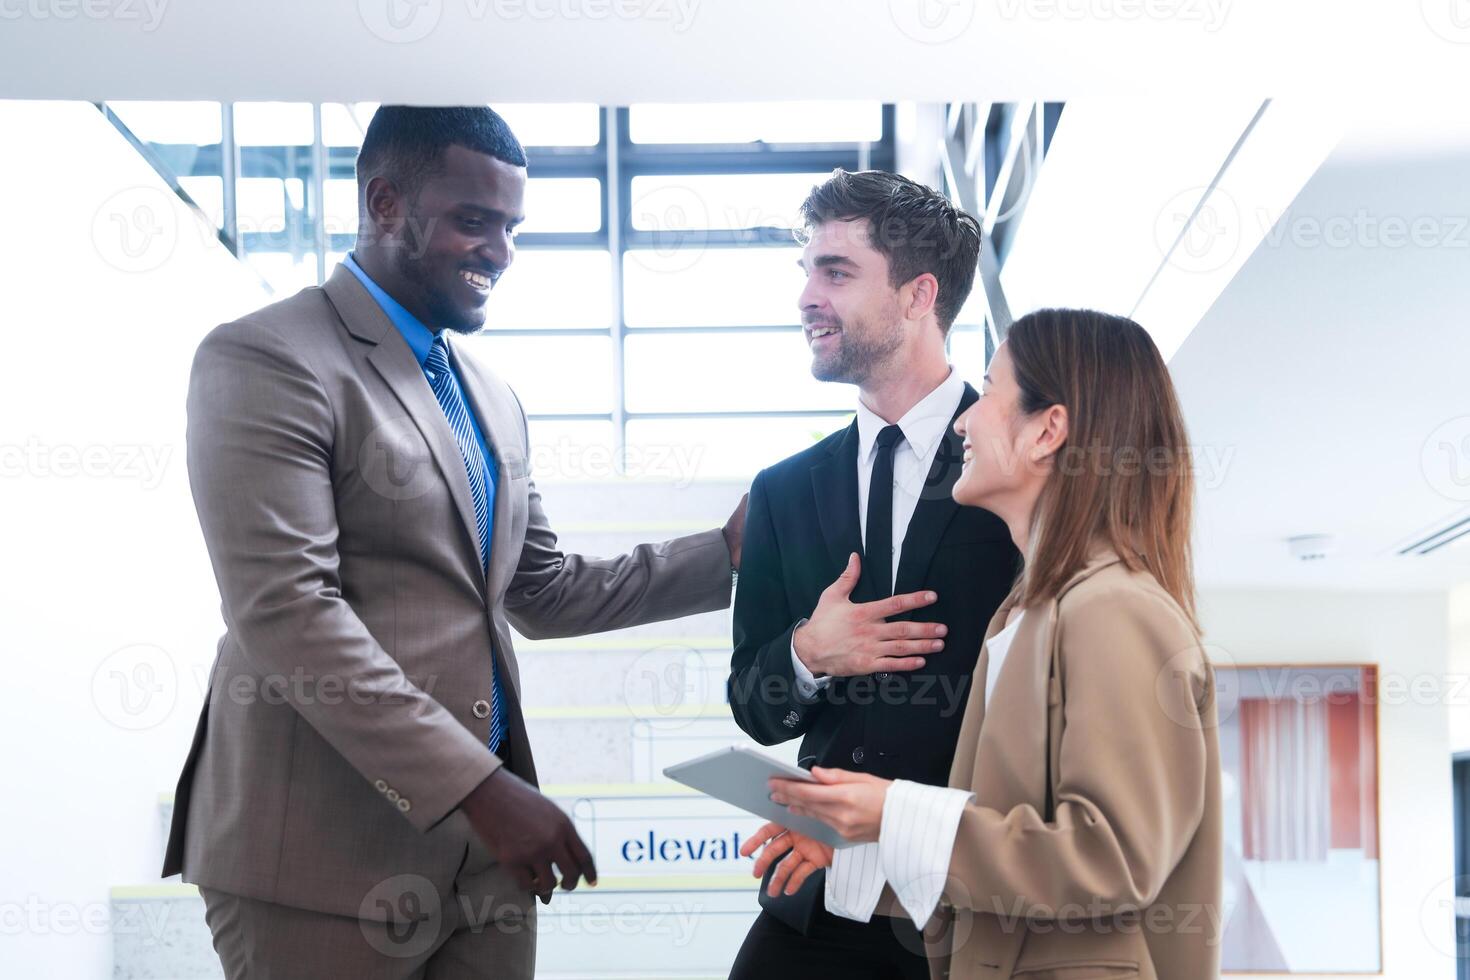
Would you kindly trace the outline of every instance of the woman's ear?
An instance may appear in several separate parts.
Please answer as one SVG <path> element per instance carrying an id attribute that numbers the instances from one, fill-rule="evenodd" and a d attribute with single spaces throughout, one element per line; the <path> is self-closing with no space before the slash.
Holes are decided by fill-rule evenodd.
<path id="1" fill-rule="evenodd" d="M 1043 411 L 1043 425 L 1037 437 L 1035 452 L 1037 461 L 1053 457 L 1062 449 L 1066 442 L 1069 430 L 1069 421 L 1066 407 L 1057 403 Z"/>

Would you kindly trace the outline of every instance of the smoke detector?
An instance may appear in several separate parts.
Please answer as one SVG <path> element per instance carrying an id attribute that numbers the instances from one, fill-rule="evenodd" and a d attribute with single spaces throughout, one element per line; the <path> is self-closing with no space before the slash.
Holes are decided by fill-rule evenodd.
<path id="1" fill-rule="evenodd" d="M 1297 535 L 1286 540 L 1292 557 L 1302 561 L 1315 561 L 1325 559 L 1335 551 L 1336 547 L 1335 539 L 1332 535 L 1322 534 Z"/>

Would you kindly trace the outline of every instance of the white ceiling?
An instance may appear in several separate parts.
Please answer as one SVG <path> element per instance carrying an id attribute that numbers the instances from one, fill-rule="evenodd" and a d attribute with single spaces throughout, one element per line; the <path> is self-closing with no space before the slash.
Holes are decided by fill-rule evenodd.
<path id="1" fill-rule="evenodd" d="M 1470 507 L 1470 108 L 1460 107 L 1361 120 L 1302 191 L 1170 362 L 1184 404 L 1200 477 L 1198 565 L 1201 583 L 1380 588 L 1441 588 L 1470 580 L 1470 540 L 1423 558 L 1400 558 L 1393 553 L 1411 535 Z M 1312 532 L 1336 535 L 1339 552 L 1324 561 L 1304 563 L 1288 556 L 1286 537 Z"/>
<path id="2" fill-rule="evenodd" d="M 339 0 L 332 3 L 267 0 L 236 3 L 159 0 L 15 0 L 0 10 L 0 97 L 82 99 L 250 99 L 456 103 L 482 101 L 540 102 L 735 101 L 771 99 L 1000 100 L 1217 91 L 1258 98 L 1302 92 L 1353 96 L 1384 91 L 1451 93 L 1470 73 L 1470 30 L 1451 18 L 1456 0 L 1040 0 Z"/>

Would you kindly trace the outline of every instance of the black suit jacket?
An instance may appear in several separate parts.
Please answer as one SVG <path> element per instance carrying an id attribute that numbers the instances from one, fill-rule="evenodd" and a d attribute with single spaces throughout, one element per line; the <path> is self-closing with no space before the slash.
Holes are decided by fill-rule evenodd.
<path id="1" fill-rule="evenodd" d="M 939 600 L 902 617 L 948 625 L 945 647 L 917 671 L 835 678 L 813 704 L 798 700 L 790 653 L 795 624 L 812 613 L 822 591 L 840 575 L 851 552 L 863 552 L 858 510 L 857 475 L 857 421 L 849 427 L 757 474 L 750 492 L 734 612 L 734 647 L 727 693 L 735 720 L 747 734 L 766 745 L 801 737 L 800 764 L 834 767 L 946 786 L 974 668 L 989 620 L 1010 590 L 1018 570 L 1018 555 L 1004 522 L 988 511 L 956 505 L 949 493 L 961 469 L 961 441 L 950 427 L 940 447 L 902 544 L 895 594 L 931 588 Z M 886 594 L 868 577 L 867 564 L 851 600 L 869 602 Z M 979 397 L 967 384 L 956 417 Z"/>

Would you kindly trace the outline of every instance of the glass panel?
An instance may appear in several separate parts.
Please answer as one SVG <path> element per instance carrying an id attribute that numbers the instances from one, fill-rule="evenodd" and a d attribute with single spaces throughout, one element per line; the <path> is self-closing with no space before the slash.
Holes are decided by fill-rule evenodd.
<path id="1" fill-rule="evenodd" d="M 978 327 L 983 325 L 988 312 L 984 287 L 978 269 L 971 290 L 956 318 L 954 328 L 969 327 Z"/>
<path id="2" fill-rule="evenodd" d="M 312 109 L 310 103 L 298 102 L 236 102 L 234 110 L 236 142 L 242 146 L 310 146 L 313 141 Z"/>
<path id="3" fill-rule="evenodd" d="M 530 466 L 533 477 L 540 484 L 552 481 L 607 480 L 618 478 L 619 473 L 614 463 L 614 432 L 612 422 L 543 420 L 531 419 L 528 424 L 531 449 Z"/>
<path id="4" fill-rule="evenodd" d="M 146 142 L 162 144 L 174 144 L 211 145 L 219 143 L 221 138 L 221 110 L 219 102 L 199 101 L 110 101 L 105 103 L 137 137 Z"/>
<path id="5" fill-rule="evenodd" d="M 626 400 L 630 412 L 783 411 L 829 409 L 840 412 L 852 408 L 856 391 L 850 386 L 816 381 L 810 373 L 811 357 L 801 331 L 765 333 L 634 334 L 625 338 Z"/>
<path id="6" fill-rule="evenodd" d="M 237 182 L 237 220 L 241 235 L 253 232 L 267 233 L 280 245 L 284 245 L 288 206 L 298 208 L 302 189 L 300 180 L 283 181 L 272 178 L 240 178 Z M 291 189 L 292 184 L 296 185 L 294 195 Z"/>
<path id="7" fill-rule="evenodd" d="M 668 458 L 677 461 L 681 481 L 728 479 L 749 480 L 762 468 L 810 446 L 850 423 L 849 415 L 830 417 L 770 417 L 746 419 L 701 419 L 633 420 L 628 423 L 627 449 L 630 467 L 640 459 Z"/>
<path id="8" fill-rule="evenodd" d="M 180 185 L 211 220 L 216 228 L 222 227 L 223 209 L 223 179 L 217 176 L 187 176 L 178 178 Z"/>
<path id="9" fill-rule="evenodd" d="M 493 328 L 608 328 L 611 324 L 611 262 L 607 250 L 540 249 L 519 249 L 512 265 L 498 282 L 488 302 L 487 324 Z"/>
<path id="10" fill-rule="evenodd" d="M 986 370 L 985 349 L 985 338 L 983 329 L 965 328 L 956 325 L 951 332 L 949 340 L 950 363 L 963 379 L 970 383 L 978 392 L 981 388 L 984 374 Z"/>
<path id="11" fill-rule="evenodd" d="M 799 207 L 813 187 L 826 179 L 828 174 L 805 173 L 770 174 L 667 175 L 634 177 L 630 202 L 628 213 L 632 228 L 641 230 L 678 232 L 687 229 L 744 229 L 767 228 L 791 229 L 800 225 Z"/>
<path id="12" fill-rule="evenodd" d="M 360 147 L 364 133 L 378 104 L 370 102 L 353 103 L 322 103 L 323 143 L 327 146 Z"/>
<path id="13" fill-rule="evenodd" d="M 806 279 L 798 264 L 801 249 L 775 247 L 707 248 L 691 246 L 674 249 L 640 249 L 628 251 L 624 264 L 626 320 L 630 326 L 657 327 L 712 325 L 796 325 L 799 321 L 798 300 Z"/>
<path id="14" fill-rule="evenodd" d="M 317 285 L 315 253 L 305 253 L 297 257 L 283 251 L 259 251 L 247 254 L 246 260 L 269 284 L 278 297 L 288 296 L 308 286 Z"/>
<path id="15" fill-rule="evenodd" d="M 474 345 L 486 364 L 514 388 L 527 414 L 593 413 L 611 412 L 613 396 L 611 338 L 601 336 L 496 336 L 493 327 L 465 340 Z"/>
<path id="16" fill-rule="evenodd" d="M 784 102 L 775 103 L 679 104 L 648 104 L 632 106 L 630 110 L 630 138 L 637 143 L 714 143 L 789 142 L 806 143 L 829 142 L 875 142 L 881 139 L 881 104 L 861 102 Z"/>
<path id="17" fill-rule="evenodd" d="M 597 178 L 532 178 L 527 181 L 525 204 L 526 221 L 518 229 L 524 233 L 569 232 L 598 232 L 602 225 L 601 180 Z"/>
<path id="18" fill-rule="evenodd" d="M 492 106 L 505 120 L 523 146 L 596 146 L 600 139 L 600 113 L 597 105 L 589 103 L 507 103 Z"/>
<path id="19" fill-rule="evenodd" d="M 324 181 L 324 208 L 325 228 L 328 234 L 356 234 L 359 217 L 357 184 L 355 179 L 335 178 Z"/>

